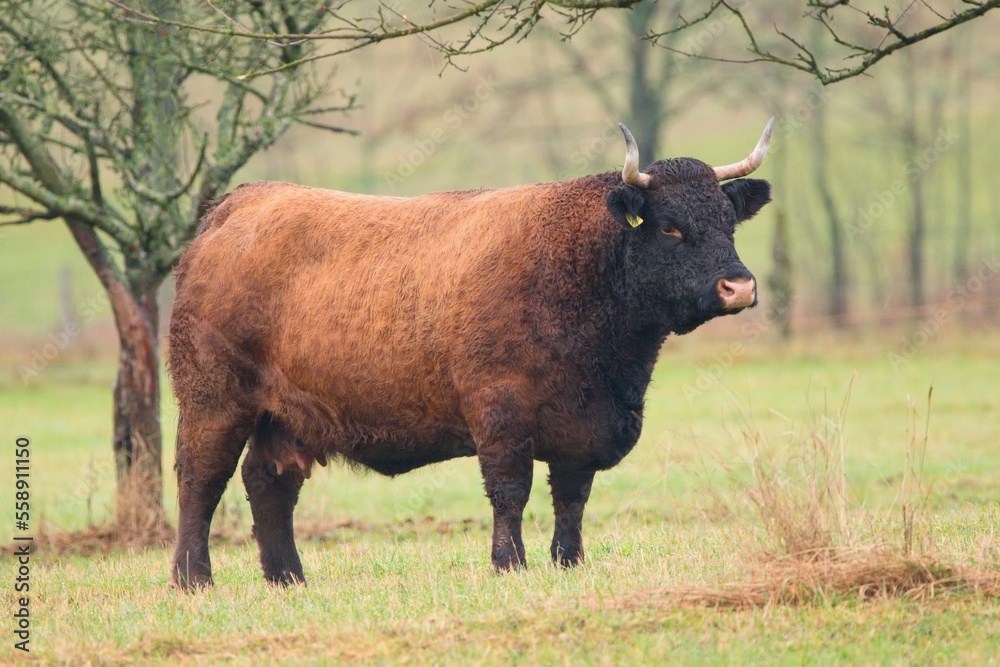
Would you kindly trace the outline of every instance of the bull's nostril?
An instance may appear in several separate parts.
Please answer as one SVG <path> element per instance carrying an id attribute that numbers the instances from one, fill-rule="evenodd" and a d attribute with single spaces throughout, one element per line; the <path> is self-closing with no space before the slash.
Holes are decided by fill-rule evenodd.
<path id="1" fill-rule="evenodd" d="M 755 283 L 754 279 L 728 280 L 724 278 L 717 281 L 717 292 L 724 309 L 732 309 L 743 308 L 752 305 L 755 299 Z"/>

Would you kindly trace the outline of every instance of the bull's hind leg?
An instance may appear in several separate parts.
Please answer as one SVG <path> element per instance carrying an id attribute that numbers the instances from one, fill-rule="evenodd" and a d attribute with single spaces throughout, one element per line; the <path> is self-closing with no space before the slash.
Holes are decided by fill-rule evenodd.
<path id="1" fill-rule="evenodd" d="M 266 416 L 260 420 L 251 439 L 250 448 L 242 467 L 242 476 L 253 518 L 253 532 L 258 544 L 263 572 L 267 582 L 284 585 L 306 582 L 294 541 L 293 512 L 305 477 L 302 470 L 295 466 L 284 467 L 280 475 L 274 457 L 294 447 L 294 438 L 281 425 Z"/>
<path id="2" fill-rule="evenodd" d="M 523 512 L 529 498 L 532 480 L 533 462 L 530 439 L 526 440 L 502 442 L 492 446 L 484 446 L 479 449 L 479 458 L 485 489 L 493 507 L 494 525 L 492 548 L 492 561 L 494 568 L 500 571 L 511 570 L 526 565 L 525 551 L 522 539 L 522 526 Z"/>
<path id="3" fill-rule="evenodd" d="M 208 542 L 212 517 L 229 480 L 234 473 L 249 433 L 249 426 L 222 422 L 217 419 L 203 419 L 190 414 L 185 415 L 183 409 L 178 427 L 176 467 L 178 483 L 179 516 L 178 523 L 178 539 L 173 568 L 173 580 L 179 588 L 189 590 L 213 584 Z"/>
<path id="4" fill-rule="evenodd" d="M 595 472 L 589 472 L 565 470 L 550 466 L 549 483 L 551 487 L 555 517 L 555 529 L 551 549 L 552 560 L 558 565 L 566 567 L 581 564 L 584 560 L 584 553 L 582 545 L 582 519 L 585 506 L 590 494 Z"/>

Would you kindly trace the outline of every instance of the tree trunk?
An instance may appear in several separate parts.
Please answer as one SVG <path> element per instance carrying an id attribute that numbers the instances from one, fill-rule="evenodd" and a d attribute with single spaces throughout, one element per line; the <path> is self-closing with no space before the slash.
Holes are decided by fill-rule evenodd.
<path id="1" fill-rule="evenodd" d="M 973 195 L 971 104 L 972 68 L 969 42 L 965 40 L 959 44 L 959 66 L 958 89 L 955 96 L 956 106 L 957 143 L 955 148 L 956 152 L 956 189 L 955 200 L 956 220 L 955 243 L 953 262 L 953 279 L 955 285 L 964 285 L 968 278 L 968 250 L 973 213 L 971 205 Z"/>
<path id="2" fill-rule="evenodd" d="M 130 534 L 144 534 L 159 529 L 164 523 L 162 496 L 162 438 L 160 422 L 160 395 L 157 329 L 158 317 L 155 287 L 137 296 L 122 290 L 114 295 L 109 294 L 118 328 L 120 346 L 116 379 L 114 387 L 114 431 L 113 444 L 117 477 L 117 491 L 116 516 L 119 529 Z"/>
<path id="3" fill-rule="evenodd" d="M 162 442 L 159 413 L 160 401 L 157 324 L 158 318 L 155 283 L 140 289 L 129 289 L 121 275 L 117 273 L 96 232 L 81 221 L 68 217 L 66 222 L 74 238 L 105 290 L 112 308 L 120 344 L 118 368 L 113 394 L 113 441 L 117 478 L 116 517 L 119 531 L 127 535 L 148 535 L 164 527 L 161 460 Z"/>
<path id="4" fill-rule="evenodd" d="M 911 214 L 908 238 L 908 263 L 910 304 L 913 310 L 913 318 L 921 317 L 925 300 L 924 291 L 924 272 L 923 249 L 926 225 L 923 188 L 924 184 L 923 173 L 914 178 L 911 184 Z"/>
<path id="5" fill-rule="evenodd" d="M 847 302 L 847 272 L 843 229 L 839 213 L 835 203 L 829 178 L 826 136 L 826 104 L 819 104 L 816 109 L 814 119 L 811 125 L 813 137 L 812 145 L 813 151 L 814 177 L 823 208 L 826 215 L 830 235 L 831 261 L 831 275 L 829 289 L 829 298 L 827 314 L 831 317 L 834 326 L 839 328 L 846 326 Z"/>
<path id="6" fill-rule="evenodd" d="M 905 162 L 912 170 L 910 185 L 911 208 L 907 236 L 907 255 L 909 300 L 913 319 L 921 317 L 925 301 L 924 284 L 924 272 L 925 202 L 924 198 L 925 168 L 918 163 L 920 151 L 920 132 L 917 108 L 920 101 L 916 89 L 919 84 L 917 79 L 916 64 L 910 54 L 904 54 L 903 63 L 905 96 L 904 97 L 905 111 L 902 116 L 902 136 Z"/>
<path id="7" fill-rule="evenodd" d="M 117 479 L 117 522 L 120 531 L 137 535 L 146 535 L 159 530 L 163 524 L 159 365 L 158 360 L 158 309 L 156 291 L 157 284 L 140 257 L 126 256 L 124 275 L 108 291 L 119 335 L 120 349 L 114 393 L 114 450 Z M 134 169 L 152 189 L 162 192 L 176 191 L 181 142 L 182 72 L 170 52 L 173 29 L 129 23 L 127 34 L 130 50 L 128 62 L 134 96 L 131 114 L 135 146 L 130 158 Z M 138 201 L 135 207 L 140 220 L 146 220 L 154 229 L 171 229 L 171 221 L 183 218 L 178 198 L 168 202 Z M 158 16 L 176 18 L 178 5 L 168 0 L 141 0 L 140 6 Z"/>
<path id="8" fill-rule="evenodd" d="M 784 145 L 774 154 L 773 169 L 773 176 L 775 196 L 774 206 L 775 226 L 772 242 L 773 269 L 767 280 L 771 292 L 770 307 L 770 317 L 777 327 L 782 339 L 787 340 L 791 338 L 792 332 L 791 312 L 792 300 L 793 271 L 787 222 L 787 194 L 785 190 L 785 169 L 788 146 Z"/>
<path id="9" fill-rule="evenodd" d="M 630 37 L 628 64 L 630 68 L 629 77 L 629 127 L 633 134 L 640 149 L 640 154 L 649 162 L 659 159 L 659 137 L 662 123 L 663 101 L 667 87 L 665 80 L 661 85 L 653 85 L 650 69 L 652 58 L 659 56 L 658 50 L 642 38 L 648 33 L 657 9 L 655 5 L 648 3 L 640 3 L 628 12 L 628 26 Z M 640 163 L 640 169 L 646 165 Z"/>

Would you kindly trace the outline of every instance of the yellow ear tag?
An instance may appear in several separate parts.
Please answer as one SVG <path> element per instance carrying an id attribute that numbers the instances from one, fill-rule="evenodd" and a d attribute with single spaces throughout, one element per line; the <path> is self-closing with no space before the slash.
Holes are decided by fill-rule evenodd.
<path id="1" fill-rule="evenodd" d="M 626 214 L 626 219 L 629 224 L 634 228 L 638 226 L 643 222 L 643 218 L 637 215 L 630 214 Z"/>

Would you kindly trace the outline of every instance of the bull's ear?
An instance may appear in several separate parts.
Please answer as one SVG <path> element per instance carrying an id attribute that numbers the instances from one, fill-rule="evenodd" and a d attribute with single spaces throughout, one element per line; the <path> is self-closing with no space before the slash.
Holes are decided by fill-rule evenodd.
<path id="1" fill-rule="evenodd" d="M 615 219 L 624 226 L 631 229 L 642 224 L 643 220 L 641 213 L 645 205 L 645 199 L 638 189 L 630 186 L 621 186 L 611 191 L 608 195 L 606 201 L 607 207 Z"/>
<path id="2" fill-rule="evenodd" d="M 771 185 L 765 180 L 747 178 L 734 180 L 725 183 L 721 186 L 723 191 L 729 198 L 734 208 L 738 222 L 748 220 L 758 213 L 762 207 L 771 201 Z"/>

